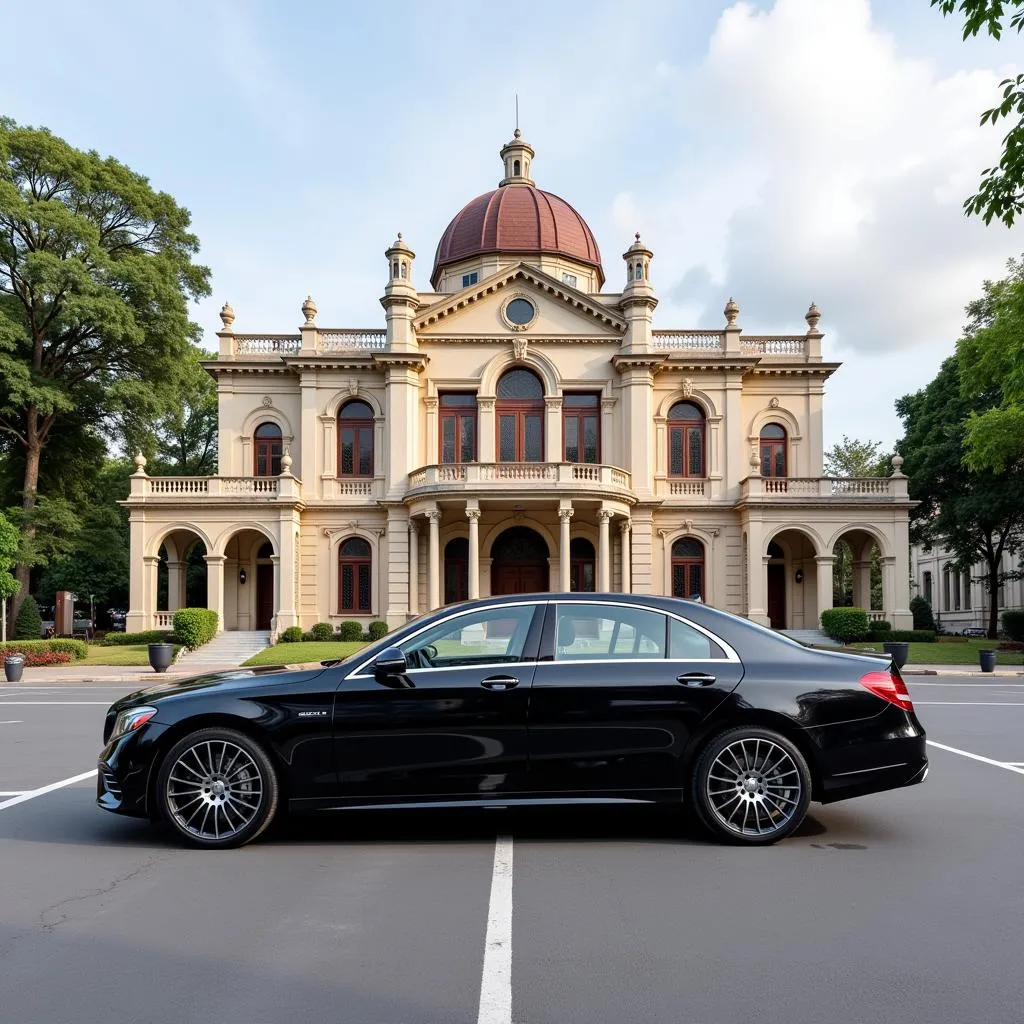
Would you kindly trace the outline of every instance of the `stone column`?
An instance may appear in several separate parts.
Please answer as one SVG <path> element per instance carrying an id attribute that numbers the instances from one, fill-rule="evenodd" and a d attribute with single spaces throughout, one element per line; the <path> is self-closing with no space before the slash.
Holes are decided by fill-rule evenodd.
<path id="1" fill-rule="evenodd" d="M 871 559 L 857 559 L 852 562 L 853 576 L 853 600 L 854 606 L 864 608 L 867 612 L 871 607 Z"/>
<path id="2" fill-rule="evenodd" d="M 409 540 L 408 562 L 409 566 L 408 599 L 409 614 L 416 615 L 419 611 L 419 580 L 418 557 L 418 526 L 414 519 L 410 518 L 408 526 Z"/>
<path id="3" fill-rule="evenodd" d="M 891 622 L 890 616 L 897 610 L 897 604 L 898 596 L 896 592 L 896 556 L 883 556 L 881 560 L 882 570 L 882 603 L 883 613 L 887 620 Z"/>
<path id="4" fill-rule="evenodd" d="M 480 595 L 479 547 L 479 523 L 481 512 L 479 508 L 467 508 L 466 515 L 469 521 L 468 554 L 468 596 L 470 600 L 477 600 Z"/>
<path id="5" fill-rule="evenodd" d="M 818 617 L 814 628 L 821 628 L 821 612 L 833 608 L 833 564 L 835 560 L 834 555 L 819 555 L 814 558 L 817 565 L 817 578 L 816 593 Z"/>
<path id="6" fill-rule="evenodd" d="M 429 524 L 428 559 L 428 610 L 434 610 L 441 606 L 441 590 L 440 585 L 441 579 L 440 558 L 439 527 L 441 516 L 440 510 L 433 510 L 426 513 Z"/>
<path id="7" fill-rule="evenodd" d="M 750 521 L 747 525 L 747 582 L 748 602 L 747 617 L 753 621 L 763 625 L 770 625 L 770 620 L 767 614 L 767 557 L 764 553 L 764 537 L 763 524 L 757 521 Z"/>
<path id="8" fill-rule="evenodd" d="M 299 620 L 296 606 L 297 590 L 297 523 L 293 520 L 294 513 L 289 512 L 279 520 L 279 563 L 274 577 L 279 579 L 279 601 L 275 608 L 274 627 L 277 632 L 298 624 Z"/>
<path id="9" fill-rule="evenodd" d="M 224 600 L 225 586 L 224 571 L 226 558 L 222 555 L 205 555 L 204 559 L 207 565 L 207 607 L 217 613 L 218 621 L 217 628 L 219 632 L 224 630 Z"/>
<path id="10" fill-rule="evenodd" d="M 277 615 L 281 605 L 281 557 L 278 555 L 271 555 L 272 570 L 273 574 L 273 604 L 274 612 L 271 625 L 275 631 L 278 627 L 277 621 Z M 255 583 L 256 574 L 254 571 L 253 580 Z M 257 621 L 254 617 L 253 624 Z"/>
<path id="11" fill-rule="evenodd" d="M 599 523 L 598 579 L 598 591 L 607 593 L 610 589 L 611 568 L 610 563 L 610 520 L 613 514 L 610 510 L 600 509 L 597 514 Z"/>
<path id="12" fill-rule="evenodd" d="M 545 401 L 545 461 L 552 463 L 562 463 L 564 453 L 562 433 L 562 411 L 563 401 L 561 396 L 546 396 Z"/>
<path id="13" fill-rule="evenodd" d="M 623 593 L 631 593 L 632 589 L 631 576 L 631 563 L 630 540 L 631 523 L 629 519 L 625 517 L 619 525 L 621 541 L 621 588 Z"/>
<path id="14" fill-rule="evenodd" d="M 491 398 L 478 398 L 477 404 L 478 416 L 478 460 L 482 463 L 498 462 L 498 454 L 496 438 L 495 398 Z"/>
<path id="15" fill-rule="evenodd" d="M 160 560 L 158 555 L 152 555 L 143 557 L 143 608 L 145 615 L 145 629 L 155 629 L 155 614 L 157 610 L 158 569 Z"/>
<path id="16" fill-rule="evenodd" d="M 183 567 L 188 563 L 181 561 L 168 561 L 167 565 L 168 575 L 168 591 L 167 610 L 172 612 L 184 607 L 183 583 L 184 579 Z"/>
<path id="17" fill-rule="evenodd" d="M 560 522 L 559 567 L 559 589 L 564 593 L 570 592 L 571 586 L 571 520 L 574 514 L 574 509 L 570 506 L 558 509 L 558 514 Z"/>

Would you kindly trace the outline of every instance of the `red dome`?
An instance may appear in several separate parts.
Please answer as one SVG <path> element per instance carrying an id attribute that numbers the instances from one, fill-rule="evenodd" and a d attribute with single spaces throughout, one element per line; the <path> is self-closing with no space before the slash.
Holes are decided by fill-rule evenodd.
<path id="1" fill-rule="evenodd" d="M 487 253 L 557 254 L 596 267 L 600 286 L 605 282 L 598 245 L 589 227 L 577 211 L 561 198 L 525 183 L 509 183 L 472 200 L 452 220 L 443 234 L 437 247 L 431 281 L 436 289 L 443 268 L 471 257 Z"/>

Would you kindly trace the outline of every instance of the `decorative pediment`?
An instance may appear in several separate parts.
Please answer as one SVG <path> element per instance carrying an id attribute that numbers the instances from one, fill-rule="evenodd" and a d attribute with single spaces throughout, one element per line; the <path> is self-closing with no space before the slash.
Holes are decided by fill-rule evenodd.
<path id="1" fill-rule="evenodd" d="M 502 336 L 509 332 L 527 332 L 545 337 L 562 334 L 617 338 L 625 332 L 627 323 L 618 310 L 593 300 L 584 293 L 525 263 L 521 263 L 453 294 L 447 295 L 420 312 L 412 323 L 417 332 L 436 333 L 454 330 L 461 333 L 492 337 Z M 536 314 L 529 323 L 516 322 L 515 310 L 509 309 L 515 298 L 524 298 L 537 303 Z M 484 307 L 489 314 L 483 318 L 473 315 Z M 474 320 L 473 324 L 455 322 Z M 557 322 L 547 323 L 553 317 Z"/>

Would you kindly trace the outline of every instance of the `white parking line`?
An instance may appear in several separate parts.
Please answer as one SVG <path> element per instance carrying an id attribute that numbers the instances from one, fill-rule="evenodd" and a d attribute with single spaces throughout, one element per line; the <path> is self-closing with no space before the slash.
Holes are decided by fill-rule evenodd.
<path id="1" fill-rule="evenodd" d="M 1024 767 L 1020 767 L 1016 764 L 994 760 L 977 754 L 930 740 L 926 741 L 928 745 L 949 752 L 993 766 L 1002 768 L 1009 771 L 1017 774 L 1024 775 Z"/>
<path id="2" fill-rule="evenodd" d="M 25 791 L 0 791 L 0 797 L 4 797 L 21 796 Z"/>
<path id="3" fill-rule="evenodd" d="M 23 720 L 0 720 L 0 725 L 13 724 L 23 724 Z"/>
<path id="4" fill-rule="evenodd" d="M 48 785 L 31 791 L 24 792 L 10 799 L 0 802 L 0 811 L 7 809 L 27 801 L 96 776 L 97 768 L 92 770 Z"/>
<path id="5" fill-rule="evenodd" d="M 478 1024 L 512 1024 L 511 955 L 512 925 L 513 845 L 511 837 L 501 836 L 496 839 L 480 994 Z"/>

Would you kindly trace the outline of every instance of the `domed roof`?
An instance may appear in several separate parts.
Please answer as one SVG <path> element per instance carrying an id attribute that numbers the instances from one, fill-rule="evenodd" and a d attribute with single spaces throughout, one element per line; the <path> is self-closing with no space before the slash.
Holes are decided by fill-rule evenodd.
<path id="1" fill-rule="evenodd" d="M 596 267 L 600 285 L 605 281 L 598 245 L 590 228 L 580 214 L 566 201 L 555 195 L 537 188 L 527 176 L 527 155 L 532 156 L 533 152 L 526 143 L 520 143 L 517 131 L 516 141 L 507 145 L 501 152 L 507 163 L 506 177 L 497 189 L 474 198 L 450 222 L 438 243 L 431 279 L 435 289 L 444 267 L 481 254 L 491 253 L 554 254 Z"/>

